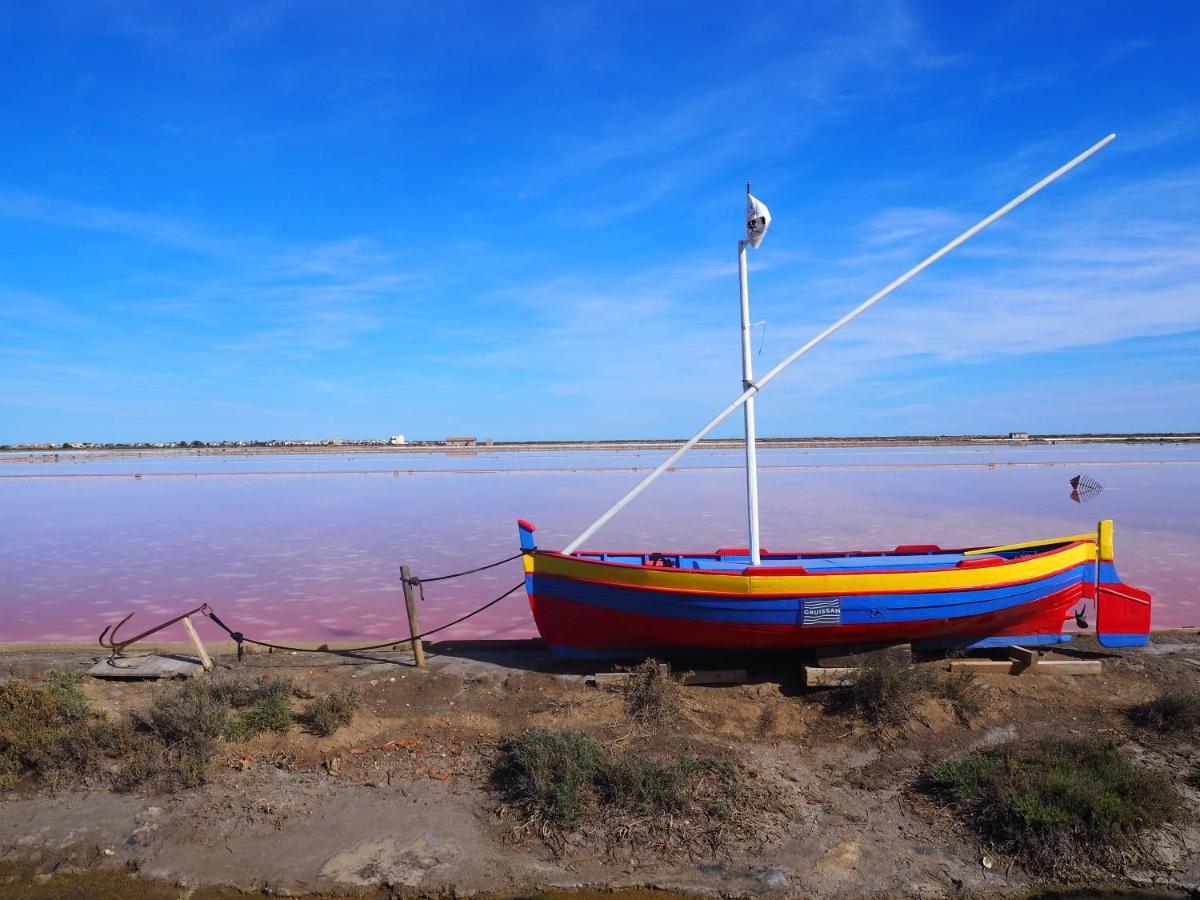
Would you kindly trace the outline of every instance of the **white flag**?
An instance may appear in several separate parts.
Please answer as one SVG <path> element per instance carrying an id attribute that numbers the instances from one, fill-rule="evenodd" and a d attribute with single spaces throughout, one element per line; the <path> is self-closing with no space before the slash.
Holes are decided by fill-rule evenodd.
<path id="1" fill-rule="evenodd" d="M 747 198 L 746 226 L 747 242 L 755 249 L 759 248 L 772 220 L 769 209 L 758 199 L 748 193 Z"/>

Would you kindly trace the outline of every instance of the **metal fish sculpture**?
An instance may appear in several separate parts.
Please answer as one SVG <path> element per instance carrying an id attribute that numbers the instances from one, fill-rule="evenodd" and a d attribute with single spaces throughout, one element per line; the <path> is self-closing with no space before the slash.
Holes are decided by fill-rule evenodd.
<path id="1" fill-rule="evenodd" d="M 1070 478 L 1071 491 L 1070 497 L 1074 502 L 1079 503 L 1087 502 L 1103 491 L 1103 485 L 1086 475 L 1081 474 Z"/>

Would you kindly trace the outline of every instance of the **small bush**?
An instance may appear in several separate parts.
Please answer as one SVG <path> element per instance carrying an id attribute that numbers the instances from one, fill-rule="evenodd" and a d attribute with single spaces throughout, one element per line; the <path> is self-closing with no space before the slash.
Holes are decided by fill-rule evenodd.
<path id="1" fill-rule="evenodd" d="M 659 828 L 668 833 L 663 843 L 680 842 L 687 844 L 701 837 L 710 847 L 719 844 L 723 830 L 736 816 L 744 794 L 736 769 L 730 762 L 713 757 L 684 756 L 673 759 L 658 759 L 636 751 L 611 751 L 601 748 L 592 738 L 572 732 L 534 729 L 506 742 L 491 780 L 507 803 L 519 809 L 524 830 L 532 829 L 560 849 L 566 833 L 585 828 L 607 833 L 611 842 L 641 833 L 648 838 Z"/>
<path id="2" fill-rule="evenodd" d="M 683 712 L 683 694 L 680 682 L 672 674 L 669 666 L 651 658 L 630 670 L 621 687 L 626 713 L 641 727 L 661 727 L 677 723 Z"/>
<path id="3" fill-rule="evenodd" d="M 1013 745 L 970 754 L 935 766 L 928 775 L 927 789 L 966 817 L 986 839 L 1018 857 L 1032 872 L 1080 872 L 1117 863 L 1122 852 L 1138 845 L 1142 831 L 1169 821 L 1179 812 L 1176 795 L 1167 780 L 1138 766 L 1119 750 L 1114 740 L 1094 737 L 1086 739 L 1055 739 L 1031 746 Z"/>
<path id="4" fill-rule="evenodd" d="M 81 689 L 83 677 L 54 671 L 44 683 L 16 682 L 0 683 L 0 790 L 10 788 L 25 775 L 31 775 L 42 782 L 56 785 L 64 781 L 95 776 L 101 772 L 107 759 L 123 751 L 124 731 L 91 709 Z"/>
<path id="5" fill-rule="evenodd" d="M 966 723 L 983 708 L 985 686 L 974 673 L 953 673 L 947 678 L 940 678 L 935 671 L 885 658 L 866 662 L 860 669 L 859 676 L 852 685 L 833 691 L 827 704 L 833 712 L 854 712 L 879 730 L 902 725 L 911 717 L 918 702 L 928 698 L 948 699 L 960 721 Z"/>
<path id="6" fill-rule="evenodd" d="M 1137 725 L 1161 732 L 1185 732 L 1194 731 L 1200 728 L 1200 692 L 1174 689 L 1168 689 L 1152 700 L 1132 707 L 1127 711 L 1130 719 Z"/>
<path id="7" fill-rule="evenodd" d="M 925 669 L 885 659 L 869 661 L 862 666 L 857 680 L 851 685 L 837 690 L 830 696 L 830 705 L 835 711 L 855 713 L 877 728 L 900 725 L 909 718 L 919 700 L 935 693 L 935 680 L 931 672 Z"/>
<path id="8" fill-rule="evenodd" d="M 212 685 L 198 680 L 192 680 L 145 711 L 132 713 L 131 718 L 140 743 L 121 780 L 121 786 L 130 787 L 153 780 L 168 788 L 184 788 L 197 786 L 204 782 L 207 763 L 218 751 L 232 719 L 229 704 L 221 694 L 212 690 Z"/>
<path id="9" fill-rule="evenodd" d="M 320 736 L 332 736 L 337 730 L 350 724 L 359 705 L 360 699 L 357 689 L 334 689 L 327 694 L 312 701 L 304 713 L 303 720 L 310 730 Z"/>
<path id="10" fill-rule="evenodd" d="M 511 740 L 503 746 L 501 760 L 493 774 L 493 782 L 509 800 L 523 806 L 531 816 L 540 818 L 554 828 L 568 831 L 575 828 L 594 799 L 592 788 L 602 764 L 602 752 L 593 739 L 573 732 L 533 729 Z"/>

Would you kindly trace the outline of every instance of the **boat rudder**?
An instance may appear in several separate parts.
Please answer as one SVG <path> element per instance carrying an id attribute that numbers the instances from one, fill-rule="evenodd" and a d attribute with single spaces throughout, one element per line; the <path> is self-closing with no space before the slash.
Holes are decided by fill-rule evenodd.
<path id="1" fill-rule="evenodd" d="M 1096 577 L 1094 591 L 1097 639 L 1102 646 L 1112 648 L 1142 646 L 1148 644 L 1151 625 L 1152 598 L 1148 592 L 1122 582 L 1116 570 L 1114 555 L 1114 527 L 1112 519 L 1098 522 Z"/>

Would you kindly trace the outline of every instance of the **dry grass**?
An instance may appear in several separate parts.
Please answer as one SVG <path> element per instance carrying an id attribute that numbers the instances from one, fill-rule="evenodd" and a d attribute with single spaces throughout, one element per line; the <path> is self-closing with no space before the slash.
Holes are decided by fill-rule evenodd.
<path id="1" fill-rule="evenodd" d="M 732 841 L 761 842 L 766 836 L 760 822 L 780 809 L 772 793 L 728 760 L 708 755 L 666 755 L 641 747 L 614 749 L 602 747 L 593 738 L 570 731 L 533 729 L 505 742 L 491 781 L 502 802 L 501 815 L 514 815 L 520 820 L 511 830 L 515 839 L 537 836 L 559 854 L 574 840 L 589 845 L 602 842 L 611 855 L 624 846 L 695 857 L 716 855 Z"/>
<path id="2" fill-rule="evenodd" d="M 190 680 L 145 710 L 131 713 L 131 718 L 138 741 L 129 764 L 118 779 L 118 786 L 127 789 L 150 783 L 167 790 L 195 787 L 205 782 L 208 763 L 221 747 L 231 721 L 231 708 L 227 700 L 209 684 L 196 680 Z"/>
<path id="3" fill-rule="evenodd" d="M 650 657 L 637 666 L 626 670 L 629 674 L 620 687 L 624 702 L 625 711 L 636 724 L 644 728 L 666 727 L 678 724 L 684 713 L 684 697 L 681 684 L 668 665 Z"/>
<path id="4" fill-rule="evenodd" d="M 1126 711 L 1130 720 L 1142 727 L 1163 733 L 1185 733 L 1200 730 L 1200 691 L 1195 690 L 1167 689 L 1153 700 L 1133 706 Z"/>
<path id="5" fill-rule="evenodd" d="M 295 691 L 290 680 L 268 675 L 218 674 L 160 688 L 152 704 L 112 722 L 91 708 L 81 690 L 83 677 L 52 673 L 44 682 L 11 682 L 0 685 L 0 790 L 8 789 L 23 780 L 53 788 L 103 778 L 121 791 L 146 786 L 171 792 L 204 784 L 211 761 L 227 744 L 242 741 L 266 731 L 286 732 L 297 718 L 290 701 Z M 318 733 L 330 734 L 349 722 L 358 699 L 355 691 L 336 691 L 314 700 L 306 714 Z"/>

